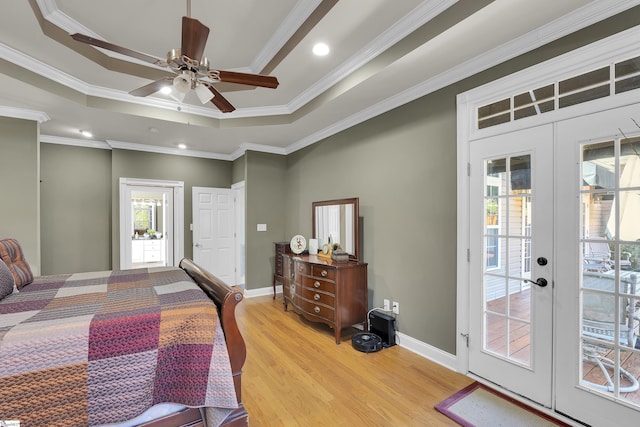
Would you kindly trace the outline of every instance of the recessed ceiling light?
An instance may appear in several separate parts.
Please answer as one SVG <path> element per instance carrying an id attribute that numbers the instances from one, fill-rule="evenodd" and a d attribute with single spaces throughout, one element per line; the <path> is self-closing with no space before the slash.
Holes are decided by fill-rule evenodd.
<path id="1" fill-rule="evenodd" d="M 178 148 L 182 149 L 186 149 L 187 148 L 186 144 L 181 143 L 181 144 L 178 145 Z"/>
<path id="2" fill-rule="evenodd" d="M 93 137 L 93 134 L 91 132 L 84 130 L 80 130 L 80 133 L 85 137 L 89 138 Z"/>
<path id="3" fill-rule="evenodd" d="M 172 90 L 171 87 L 172 86 L 166 85 L 168 86 L 163 86 L 160 90 L 161 93 L 164 94 L 170 94 Z"/>
<path id="4" fill-rule="evenodd" d="M 324 56 L 328 54 L 330 50 L 328 45 L 324 43 L 317 43 L 313 48 L 313 53 L 318 56 Z"/>

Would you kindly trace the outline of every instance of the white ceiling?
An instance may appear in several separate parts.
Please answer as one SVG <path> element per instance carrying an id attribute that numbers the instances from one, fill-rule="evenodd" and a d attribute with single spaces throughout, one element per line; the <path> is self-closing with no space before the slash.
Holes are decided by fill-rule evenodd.
<path id="1" fill-rule="evenodd" d="M 217 87 L 237 110 L 224 115 L 211 103 L 203 106 L 192 93 L 181 104 L 160 93 L 144 98 L 131 96 L 127 93 L 164 75 L 160 68 L 74 41 L 67 34 L 78 32 L 163 59 L 169 49 L 180 47 L 181 17 L 187 14 L 187 0 L 27 0 L 4 5 L 0 18 L 0 115 L 41 120 L 41 139 L 46 142 L 147 150 L 234 160 L 247 149 L 287 154 L 442 87 L 640 3 L 627 0 L 392 0 L 235 0 L 191 0 L 191 16 L 211 28 L 205 54 L 214 68 L 275 75 L 281 84 L 276 90 L 228 84 Z M 310 50 L 318 40 L 330 44 L 330 55 L 316 58 Z M 92 131 L 91 141 L 80 136 L 79 129 Z M 176 147 L 183 142 L 189 149 L 181 151 Z"/>

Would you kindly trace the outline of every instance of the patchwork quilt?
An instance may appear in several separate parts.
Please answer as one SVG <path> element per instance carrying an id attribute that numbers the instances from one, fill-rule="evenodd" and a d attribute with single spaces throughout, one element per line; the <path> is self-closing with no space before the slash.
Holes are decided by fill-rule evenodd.
<path id="1" fill-rule="evenodd" d="M 0 420 L 21 420 L 21 426 L 91 426 L 120 422 L 133 418 L 157 403 L 171 402 L 193 407 L 215 407 L 216 418 L 221 419 L 238 406 L 225 342 L 216 307 L 183 270 L 176 268 L 158 268 L 118 271 L 111 271 L 37 277 L 32 283 L 0 301 Z"/>

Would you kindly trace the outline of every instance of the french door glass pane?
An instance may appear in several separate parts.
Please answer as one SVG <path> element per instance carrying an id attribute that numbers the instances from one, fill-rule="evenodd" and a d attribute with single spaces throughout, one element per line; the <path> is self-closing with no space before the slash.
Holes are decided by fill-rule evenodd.
<path id="1" fill-rule="evenodd" d="M 638 138 L 589 143 L 582 146 L 581 197 L 582 209 L 580 246 L 582 255 L 581 266 L 581 353 L 582 385 L 617 400 L 640 405 L 640 389 L 637 380 L 640 375 L 640 344 L 638 339 L 640 296 L 640 271 L 637 259 L 640 255 L 640 194 L 640 147 Z"/>
<path id="2" fill-rule="evenodd" d="M 484 247 L 483 251 L 485 272 L 483 281 L 484 309 L 484 349 L 513 362 L 530 366 L 531 360 L 531 308 L 530 285 L 526 280 L 530 278 L 532 245 L 531 235 L 532 205 L 531 172 L 531 156 L 527 154 L 485 160 L 484 226 Z"/>

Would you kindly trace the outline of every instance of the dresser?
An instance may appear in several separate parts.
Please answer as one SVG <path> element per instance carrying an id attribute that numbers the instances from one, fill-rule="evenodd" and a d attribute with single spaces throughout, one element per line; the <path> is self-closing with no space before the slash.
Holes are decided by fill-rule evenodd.
<path id="1" fill-rule="evenodd" d="M 284 281 L 284 266 L 283 255 L 292 253 L 290 246 L 290 242 L 275 242 L 275 258 L 274 262 L 275 266 L 273 280 L 273 299 L 277 298 L 276 297 L 276 286 L 282 286 Z"/>
<path id="2" fill-rule="evenodd" d="M 357 324 L 365 322 L 368 305 L 367 263 L 352 261 L 345 263 L 335 263 L 330 259 L 313 255 L 298 256 L 286 253 L 283 257 L 283 286 L 284 306 L 285 312 L 290 305 L 296 313 L 300 314 L 308 320 L 314 322 L 322 322 L 334 329 L 335 339 L 338 345 L 341 341 L 341 329 Z"/>

